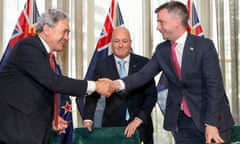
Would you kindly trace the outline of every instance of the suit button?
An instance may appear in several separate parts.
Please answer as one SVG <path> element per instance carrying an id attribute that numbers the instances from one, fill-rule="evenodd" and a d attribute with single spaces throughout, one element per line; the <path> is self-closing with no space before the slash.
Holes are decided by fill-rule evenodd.
<path id="1" fill-rule="evenodd" d="M 183 90 L 187 88 L 186 84 L 185 83 L 181 83 L 181 87 Z"/>

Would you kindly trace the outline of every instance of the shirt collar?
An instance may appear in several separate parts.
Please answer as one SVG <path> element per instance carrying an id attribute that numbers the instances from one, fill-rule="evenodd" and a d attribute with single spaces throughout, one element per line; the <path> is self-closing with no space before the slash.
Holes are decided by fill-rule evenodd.
<path id="1" fill-rule="evenodd" d="M 176 41 L 177 44 L 183 44 L 183 46 L 187 38 L 187 31 L 185 31 Z"/>
<path id="2" fill-rule="evenodd" d="M 114 55 L 114 57 L 116 62 L 119 61 L 123 60 L 127 62 L 127 64 L 130 60 L 130 53 L 128 56 L 123 59 L 120 58 Z"/>
<path id="3" fill-rule="evenodd" d="M 47 43 L 42 39 L 40 35 L 38 35 L 45 48 L 48 54 L 49 53 L 51 52 L 51 51 Z M 56 57 L 56 52 L 54 51 L 53 52 L 53 53 Z"/>

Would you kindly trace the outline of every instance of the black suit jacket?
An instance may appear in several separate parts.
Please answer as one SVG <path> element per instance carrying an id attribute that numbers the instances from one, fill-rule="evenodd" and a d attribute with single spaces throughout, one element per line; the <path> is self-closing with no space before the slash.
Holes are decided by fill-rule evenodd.
<path id="1" fill-rule="evenodd" d="M 157 93 L 155 85 L 154 79 L 149 79 L 147 84 L 135 90 L 122 93 L 115 93 L 111 95 L 111 97 L 106 99 L 106 103 L 102 121 L 102 127 L 110 127 L 125 126 L 129 123 L 125 121 L 125 116 L 126 108 L 128 108 L 130 115 L 130 120 L 132 120 L 136 117 L 142 119 L 144 123 L 141 126 L 139 130 L 141 137 L 144 141 L 146 137 L 147 140 L 152 137 L 153 129 L 151 114 L 152 109 L 157 99 Z M 119 75 L 113 54 L 104 59 L 97 61 L 96 68 L 94 72 L 94 80 L 105 77 L 114 80 L 119 79 Z M 84 119 L 88 119 L 93 120 L 97 102 L 101 95 L 95 93 L 94 94 L 86 97 L 84 109 Z M 131 54 L 130 59 L 129 69 L 128 76 L 136 72 L 142 68 L 147 62 L 147 58 L 133 54 Z"/>
<path id="2" fill-rule="evenodd" d="M 175 130 L 182 98 L 184 95 L 194 122 L 199 129 L 204 133 L 204 124 L 216 126 L 219 128 L 220 132 L 230 128 L 233 124 L 233 119 L 231 114 L 228 100 L 225 92 L 217 53 L 213 43 L 211 40 L 188 34 L 185 44 L 183 52 L 181 72 L 181 80 L 178 78 L 171 60 L 171 54 L 170 49 L 171 45 L 169 41 L 166 41 L 158 45 L 152 59 L 145 66 L 145 67 L 138 72 L 128 77 L 123 79 L 126 85 L 126 90 L 131 90 L 144 84 L 161 71 L 165 73 L 168 79 L 168 95 L 166 105 L 166 111 L 164 121 L 164 128 L 168 130 Z"/>
<path id="3" fill-rule="evenodd" d="M 67 77 L 56 75 L 54 71 L 50 68 L 48 53 L 37 35 L 22 40 L 17 43 L 9 54 L 4 64 L 0 70 L 0 111 L 1 115 L 0 120 L 0 142 L 20 144 L 39 144 L 48 143 L 49 133 L 51 126 L 53 106 L 53 92 L 56 92 L 64 94 L 79 96 L 83 96 L 86 94 L 87 82 L 88 81 L 74 80 Z"/>

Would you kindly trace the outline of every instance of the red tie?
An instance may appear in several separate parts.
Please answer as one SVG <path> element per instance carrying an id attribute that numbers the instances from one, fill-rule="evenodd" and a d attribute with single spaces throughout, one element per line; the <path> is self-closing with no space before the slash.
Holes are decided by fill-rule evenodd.
<path id="1" fill-rule="evenodd" d="M 171 46 L 171 50 L 172 60 L 173 64 L 179 79 L 181 80 L 181 69 L 179 63 L 177 59 L 176 51 L 175 49 L 177 44 L 176 42 L 172 42 Z M 186 116 L 191 117 L 191 115 L 185 99 L 183 95 L 182 102 L 183 110 Z"/>
<path id="2" fill-rule="evenodd" d="M 54 123 L 57 128 L 58 122 L 58 98 L 57 93 L 54 93 L 54 122 L 56 123 Z M 51 67 L 54 71 L 55 72 L 56 72 L 55 57 L 53 53 L 51 51 L 49 54 L 49 59 Z"/>

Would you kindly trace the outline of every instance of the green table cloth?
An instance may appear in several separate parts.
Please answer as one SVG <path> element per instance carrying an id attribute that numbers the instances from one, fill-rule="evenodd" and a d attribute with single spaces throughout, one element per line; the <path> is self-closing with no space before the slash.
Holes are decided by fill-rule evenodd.
<path id="1" fill-rule="evenodd" d="M 78 128 L 74 129 L 73 138 L 73 144 L 140 144 L 139 134 L 137 130 L 134 135 L 130 138 L 127 138 L 124 134 L 124 127 L 111 127 L 109 128 L 96 128 L 91 132 L 90 132 L 85 128 Z"/>

